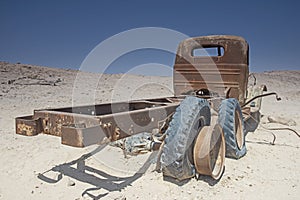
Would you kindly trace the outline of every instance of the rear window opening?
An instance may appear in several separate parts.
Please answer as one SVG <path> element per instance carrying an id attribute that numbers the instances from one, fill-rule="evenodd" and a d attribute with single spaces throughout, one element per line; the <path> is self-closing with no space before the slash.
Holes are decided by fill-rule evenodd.
<path id="1" fill-rule="evenodd" d="M 207 56 L 211 57 L 222 56 L 224 55 L 224 48 L 220 46 L 216 46 L 218 47 L 207 47 L 197 48 L 192 51 L 192 56 L 197 57 L 209 57 Z"/>

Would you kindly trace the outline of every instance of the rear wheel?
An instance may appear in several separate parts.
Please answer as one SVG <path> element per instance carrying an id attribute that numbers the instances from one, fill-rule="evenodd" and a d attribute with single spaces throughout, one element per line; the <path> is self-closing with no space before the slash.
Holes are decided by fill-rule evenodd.
<path id="1" fill-rule="evenodd" d="M 162 151 L 161 160 L 161 165 L 164 176 L 168 176 L 176 179 L 180 181 L 195 176 L 196 172 L 194 165 L 193 156 L 193 148 L 195 139 L 202 127 L 210 124 L 210 117 L 211 119 L 210 108 L 208 102 L 204 99 L 199 98 L 191 96 L 187 96 L 181 103 L 177 108 L 175 113 L 172 119 L 166 132 L 166 137 L 164 146 Z"/>
<path id="2" fill-rule="evenodd" d="M 219 113 L 218 122 L 222 128 L 224 133 L 226 145 L 226 157 L 228 157 L 238 159 L 245 155 L 246 153 L 245 138 L 245 134 L 246 132 L 244 126 L 244 121 L 242 117 L 242 114 L 240 106 L 238 101 L 234 98 L 230 98 L 222 101 L 219 109 Z"/>

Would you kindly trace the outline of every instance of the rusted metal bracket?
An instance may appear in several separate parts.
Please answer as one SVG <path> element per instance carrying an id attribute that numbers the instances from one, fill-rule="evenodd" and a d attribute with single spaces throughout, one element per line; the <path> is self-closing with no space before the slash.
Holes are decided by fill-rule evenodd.
<path id="1" fill-rule="evenodd" d="M 16 118 L 16 133 L 22 135 L 29 136 L 33 136 L 38 134 L 42 132 L 42 122 L 40 118 L 36 119 L 33 118 L 33 116 L 22 116 L 24 117 L 20 117 Z"/>
<path id="2" fill-rule="evenodd" d="M 82 128 L 73 126 L 62 126 L 61 142 L 63 144 L 75 147 L 85 147 L 94 144 L 100 144 L 107 143 L 109 142 L 108 138 L 106 134 L 100 126 L 95 126 L 86 128 Z"/>

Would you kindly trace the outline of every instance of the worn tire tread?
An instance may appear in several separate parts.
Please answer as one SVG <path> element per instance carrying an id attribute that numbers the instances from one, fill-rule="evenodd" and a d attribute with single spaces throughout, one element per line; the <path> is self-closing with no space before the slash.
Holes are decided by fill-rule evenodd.
<path id="1" fill-rule="evenodd" d="M 188 158 L 188 150 L 199 132 L 200 131 L 193 128 L 195 126 L 198 117 L 202 115 L 205 120 L 203 125 L 209 125 L 211 116 L 210 115 L 210 110 L 208 102 L 204 99 L 199 98 L 191 96 L 187 96 L 181 103 L 177 108 L 175 113 L 172 119 L 166 132 L 166 137 L 164 146 L 162 152 L 161 161 L 162 171 L 165 176 L 168 176 L 179 180 L 183 180 L 195 176 L 195 169 L 192 163 Z"/>
<path id="2" fill-rule="evenodd" d="M 236 140 L 235 129 L 235 110 L 237 110 L 242 118 L 242 112 L 238 101 L 234 98 L 230 98 L 222 101 L 219 110 L 218 122 L 221 126 L 223 130 L 225 138 L 226 146 L 226 157 L 237 159 L 243 157 L 246 153 L 245 137 L 246 133 L 245 127 L 243 118 L 241 120 L 242 123 L 243 139 L 242 149 L 239 148 Z"/>

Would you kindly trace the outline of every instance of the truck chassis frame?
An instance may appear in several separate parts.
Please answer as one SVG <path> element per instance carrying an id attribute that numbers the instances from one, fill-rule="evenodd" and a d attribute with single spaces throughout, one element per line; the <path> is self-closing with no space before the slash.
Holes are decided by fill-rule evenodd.
<path id="1" fill-rule="evenodd" d="M 276 93 L 262 94 L 267 89 L 264 85 L 257 87 L 255 83 L 252 87 L 248 87 L 249 70 L 248 45 L 243 38 L 235 36 L 206 36 L 187 39 L 180 43 L 177 51 L 174 68 L 174 75 L 173 82 L 175 94 L 173 97 L 158 98 L 92 105 L 71 107 L 35 110 L 32 116 L 16 117 L 16 133 L 21 135 L 32 136 L 41 133 L 53 135 L 61 137 L 62 144 L 77 147 L 85 147 L 94 144 L 103 144 L 122 139 L 143 132 L 154 132 L 163 134 L 166 130 L 173 115 L 176 111 L 176 109 L 185 98 L 190 95 L 205 99 L 209 102 L 211 113 L 218 113 L 219 106 L 224 99 L 233 98 L 237 100 L 239 105 L 242 109 L 242 118 L 245 124 L 252 124 L 250 131 L 254 131 L 258 124 L 260 115 L 261 97 L 269 95 L 277 95 Z M 195 160 L 197 171 L 217 179 L 221 176 L 224 166 L 220 164 L 218 173 L 213 174 L 214 169 L 211 165 L 211 159 L 215 162 L 217 158 L 211 158 L 208 156 L 203 159 L 199 157 L 201 148 L 208 149 L 206 153 L 208 155 L 212 152 L 210 144 L 204 144 L 203 134 L 208 134 L 203 132 L 201 138 L 194 144 L 198 145 L 194 153 Z M 199 48 L 217 48 L 217 55 L 211 57 L 207 56 L 198 56 L 194 55 L 193 51 Z M 212 120 L 215 124 L 211 124 L 214 131 L 218 132 L 219 137 L 224 135 L 223 130 L 215 126 L 217 120 Z M 156 145 L 151 146 L 151 150 L 157 150 L 163 142 L 161 142 Z M 220 149 L 213 149 L 219 152 L 214 155 L 220 157 Z M 209 138 L 205 143 L 211 143 Z M 201 131 L 208 130 L 210 128 L 205 128 Z M 208 133 L 213 139 L 212 133 Z M 212 148 L 222 148 L 220 146 Z M 222 136 L 223 143 L 225 138 Z M 221 48 L 224 51 L 222 55 Z M 253 125 L 254 122 L 258 123 Z"/>

